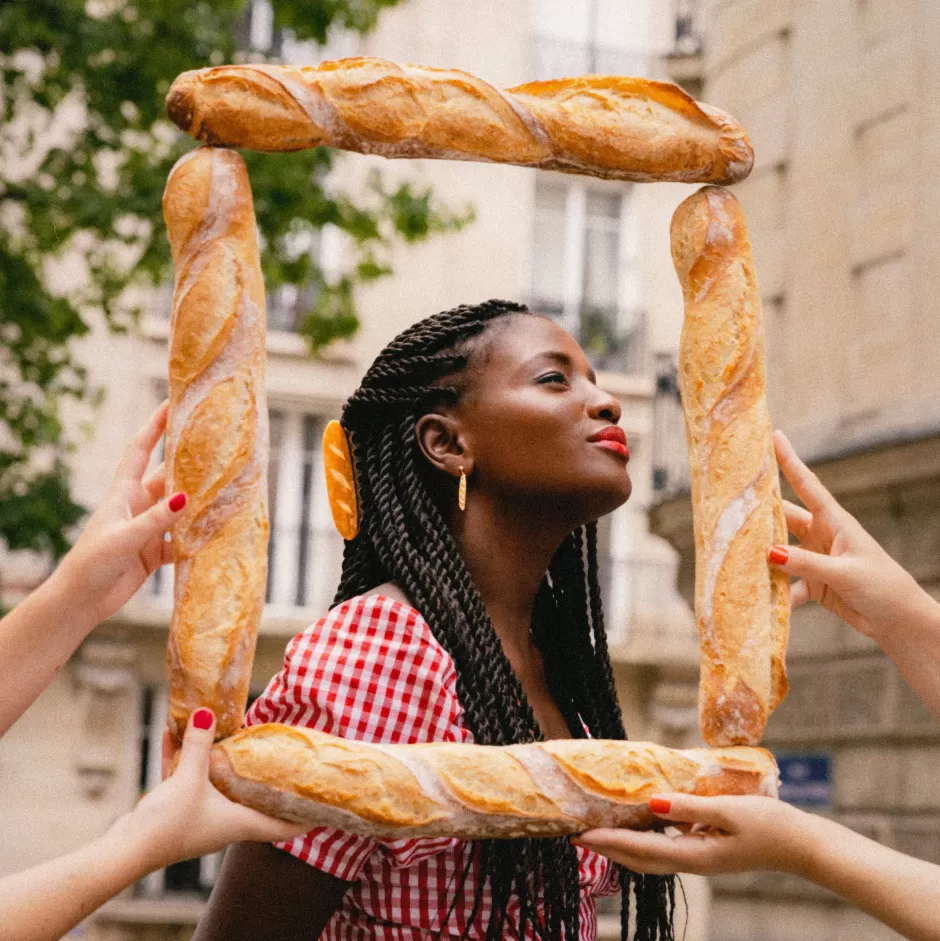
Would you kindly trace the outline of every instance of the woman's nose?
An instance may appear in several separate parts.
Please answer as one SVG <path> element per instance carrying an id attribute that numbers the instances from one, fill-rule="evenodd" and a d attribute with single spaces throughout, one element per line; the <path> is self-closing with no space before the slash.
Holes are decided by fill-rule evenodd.
<path id="1" fill-rule="evenodd" d="M 592 417 L 607 420 L 614 424 L 618 424 L 622 413 L 622 408 L 618 399 L 603 390 L 596 389 L 594 399 L 589 407 L 589 411 Z"/>

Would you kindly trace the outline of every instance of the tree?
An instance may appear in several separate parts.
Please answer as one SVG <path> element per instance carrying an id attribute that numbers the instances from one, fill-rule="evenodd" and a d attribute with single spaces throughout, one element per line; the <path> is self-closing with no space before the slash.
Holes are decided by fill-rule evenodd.
<path id="1" fill-rule="evenodd" d="M 0 0 L 0 53 L 2 113 L 0 124 L 0 483 L 0 536 L 11 549 L 46 550 L 58 557 L 68 548 L 67 531 L 84 513 L 71 497 L 65 454 L 70 447 L 59 415 L 64 400 L 93 401 L 95 394 L 86 371 L 73 354 L 72 341 L 88 333 L 97 318 L 115 332 L 129 329 L 137 315 L 128 289 L 142 284 L 159 285 L 170 277 L 169 251 L 159 206 L 168 171 L 177 158 L 195 144 L 165 119 L 164 99 L 171 81 L 184 70 L 263 55 L 243 52 L 247 0 Z M 262 261 L 268 292 L 288 283 L 297 287 L 299 329 L 314 351 L 356 330 L 354 286 L 391 274 L 382 252 L 397 238 L 413 241 L 465 224 L 471 214 L 455 215 L 436 205 L 429 191 L 417 192 L 405 184 L 389 189 L 376 174 L 364 201 L 331 189 L 326 178 L 337 156 L 323 148 L 291 154 L 245 154 L 263 243 Z M 400 0 L 273 0 L 274 28 L 323 45 L 332 27 L 368 32 L 382 11 Z M 356 248 L 356 264 L 349 273 L 328 282 L 309 247 L 327 223 L 347 232 Z M 45 266 L 66 254 L 82 257 L 89 278 L 65 296 L 54 296 L 46 289 Z M 72 127 L 66 126 L 68 115 L 79 116 Z"/>

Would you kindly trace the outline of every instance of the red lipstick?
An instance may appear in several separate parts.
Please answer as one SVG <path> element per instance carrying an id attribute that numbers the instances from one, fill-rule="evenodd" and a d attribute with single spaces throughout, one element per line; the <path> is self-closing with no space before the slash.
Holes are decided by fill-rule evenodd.
<path id="1" fill-rule="evenodd" d="M 622 429 L 617 426 L 612 425 L 608 425 L 589 437 L 588 441 L 606 449 L 613 451 L 618 454 L 626 460 L 629 460 L 629 451 L 627 447 L 627 440 L 625 434 Z"/>

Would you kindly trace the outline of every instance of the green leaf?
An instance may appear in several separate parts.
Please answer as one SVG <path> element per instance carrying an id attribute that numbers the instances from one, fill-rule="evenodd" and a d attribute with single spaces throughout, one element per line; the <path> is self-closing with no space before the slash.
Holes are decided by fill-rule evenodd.
<path id="1" fill-rule="evenodd" d="M 160 198 L 172 163 L 196 144 L 167 121 L 163 102 L 172 80 L 183 71 L 239 59 L 249 31 L 244 0 L 0 0 L 0 146 L 15 159 L 0 161 L 0 442 L 0 537 L 11 548 L 41 548 L 60 555 L 80 509 L 71 500 L 65 464 L 40 474 L 34 471 L 37 457 L 51 449 L 64 456 L 72 445 L 59 416 L 66 399 L 93 404 L 101 395 L 73 353 L 74 341 L 88 334 L 89 324 L 102 318 L 113 332 L 127 331 L 138 313 L 128 301 L 130 288 L 165 284 L 172 276 Z M 404 184 L 388 190 L 378 174 L 364 193 L 353 195 L 334 189 L 329 175 L 339 155 L 321 148 L 290 154 L 245 153 L 263 245 L 262 264 L 268 292 L 293 283 L 307 306 L 300 309 L 300 329 L 314 353 L 357 330 L 356 287 L 392 274 L 386 256 L 397 239 L 412 242 L 467 225 L 473 212 L 446 210 L 428 190 L 416 191 Z M 275 26 L 299 39 L 324 43 L 332 29 L 371 30 L 382 12 L 400 0 L 273 0 Z M 318 262 L 317 244 L 323 227 L 335 226 L 351 244 L 351 269 L 328 284 Z M 48 292 L 42 275 L 48 265 L 67 254 L 83 263 L 89 278 L 61 297 Z M 46 129 L 73 128 L 49 150 L 40 149 Z M 85 123 L 65 124 L 77 109 L 84 109 Z M 36 167 L 24 176 L 17 167 Z"/>

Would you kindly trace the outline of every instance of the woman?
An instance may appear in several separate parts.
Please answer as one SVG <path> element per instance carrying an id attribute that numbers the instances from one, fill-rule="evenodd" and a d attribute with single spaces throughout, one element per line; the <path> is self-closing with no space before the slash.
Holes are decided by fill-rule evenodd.
<path id="1" fill-rule="evenodd" d="M 697 825 L 696 830 L 673 839 L 662 834 L 607 830 L 591 830 L 574 840 L 643 873 L 689 872 L 703 874 L 765 869 L 795 873 L 836 893 L 913 941 L 940 941 L 940 867 L 893 851 L 832 822 L 768 798 L 699 798 L 686 795 L 661 795 L 650 801 L 650 808 L 667 821 Z M 794 607 L 813 599 L 879 644 L 936 717 L 940 718 L 940 605 L 923 590 L 838 503 L 800 459 L 780 431 L 775 440 L 779 465 L 806 508 L 786 504 L 787 525 L 802 545 L 771 547 L 769 561 L 802 580 L 792 587 Z"/>
<path id="2" fill-rule="evenodd" d="M 342 577 L 331 613 L 291 642 L 283 669 L 254 706 L 248 723 L 275 721 L 311 726 L 345 737 L 386 742 L 440 740 L 503 744 L 562 737 L 624 738 L 601 616 L 595 521 L 624 503 L 632 491 L 618 401 L 599 389 L 583 350 L 562 328 L 517 304 L 494 301 L 437 314 L 404 331 L 378 356 L 344 410 L 343 421 L 354 447 L 362 511 L 361 532 L 346 545 Z M 604 859 L 557 839 L 464 844 L 454 840 L 379 841 L 318 829 L 281 847 L 237 847 L 228 853 L 196 939 L 317 938 L 415 938 L 444 933 L 494 941 L 505 936 L 590 940 L 595 935 L 594 896 L 617 891 L 617 875 Z M 672 883 L 669 879 L 633 877 L 638 939 L 671 938 Z"/>
<path id="3" fill-rule="evenodd" d="M 296 826 L 264 816 L 227 800 L 208 781 L 208 767 L 216 720 L 210 710 L 199 709 L 191 716 L 176 771 L 112 826 L 102 837 L 75 851 L 0 880 L 0 941 L 53 941 L 63 936 L 101 904 L 151 871 L 179 861 L 219 850 L 232 841 L 288 838 L 298 831 Z M 167 408 L 164 402 L 133 440 L 109 490 L 72 549 L 45 583 L 0 621 L 0 655 L 4 694 L 0 701 L 0 737 L 44 689 L 98 622 L 114 614 L 137 591 L 154 568 L 170 560 L 165 534 L 186 502 L 184 493 L 165 499 L 163 467 L 145 478 L 146 465 L 165 428 Z"/>

